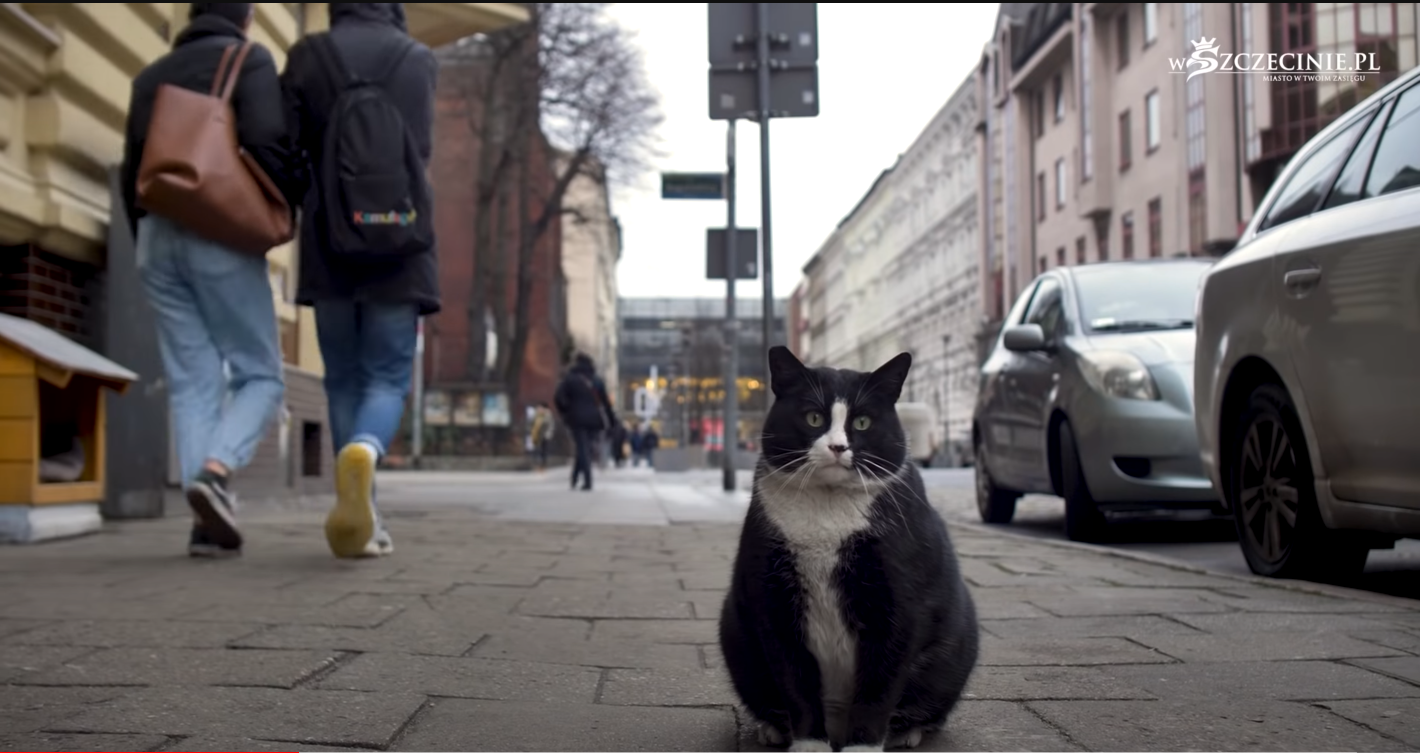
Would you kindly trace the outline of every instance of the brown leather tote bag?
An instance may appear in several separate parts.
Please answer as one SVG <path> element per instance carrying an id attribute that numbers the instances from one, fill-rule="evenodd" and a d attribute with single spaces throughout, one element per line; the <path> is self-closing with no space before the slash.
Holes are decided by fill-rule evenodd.
<path id="1" fill-rule="evenodd" d="M 239 146 L 230 100 L 252 42 L 229 46 L 224 52 L 209 95 L 165 83 L 158 89 L 137 180 L 137 203 L 142 209 L 170 220 L 198 236 L 243 252 L 262 257 L 272 248 L 292 240 L 296 225 L 288 202 L 259 164 Z"/>

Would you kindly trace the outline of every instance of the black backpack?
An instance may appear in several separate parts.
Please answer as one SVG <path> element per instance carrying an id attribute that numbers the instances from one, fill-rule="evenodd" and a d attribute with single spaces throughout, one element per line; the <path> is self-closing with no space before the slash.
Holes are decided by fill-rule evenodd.
<path id="1" fill-rule="evenodd" d="M 328 32 L 311 36 L 314 50 L 329 74 L 333 89 L 322 149 L 321 169 L 316 179 L 327 251 L 356 260 L 376 261 L 402 258 L 426 252 L 433 247 L 432 195 L 425 173 L 425 167 L 402 115 L 387 95 L 384 86 L 416 44 L 409 39 L 376 79 L 351 74 Z"/>

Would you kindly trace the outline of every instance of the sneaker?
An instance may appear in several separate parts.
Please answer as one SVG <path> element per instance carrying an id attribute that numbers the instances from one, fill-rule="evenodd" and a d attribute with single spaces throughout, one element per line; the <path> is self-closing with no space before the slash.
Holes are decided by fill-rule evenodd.
<path id="1" fill-rule="evenodd" d="M 361 556 L 368 558 L 375 558 L 388 556 L 393 553 L 393 541 L 384 523 L 378 500 L 377 490 L 372 490 L 372 505 L 375 517 L 375 531 L 365 548 Z"/>
<path id="2" fill-rule="evenodd" d="M 189 556 L 196 558 L 224 558 L 237 556 L 241 554 L 241 548 L 230 548 L 222 547 L 210 540 L 202 526 L 194 525 L 191 532 L 188 548 Z"/>
<path id="3" fill-rule="evenodd" d="M 375 558 L 388 556 L 393 554 L 393 545 L 392 538 L 386 529 L 380 524 L 371 540 L 367 544 L 362 555 L 367 558 Z"/>
<path id="4" fill-rule="evenodd" d="M 240 549 L 243 541 L 235 519 L 236 498 L 227 488 L 227 481 L 225 477 L 204 469 L 198 475 L 186 491 L 187 500 L 200 522 L 206 538 L 209 542 L 223 549 Z"/>
<path id="5" fill-rule="evenodd" d="M 344 447 L 336 459 L 336 504 L 328 516 L 325 527 L 327 540 L 333 555 L 343 558 L 364 557 L 367 546 L 371 544 L 377 528 L 373 494 L 375 469 L 378 458 L 375 449 L 364 442 L 352 442 Z"/>

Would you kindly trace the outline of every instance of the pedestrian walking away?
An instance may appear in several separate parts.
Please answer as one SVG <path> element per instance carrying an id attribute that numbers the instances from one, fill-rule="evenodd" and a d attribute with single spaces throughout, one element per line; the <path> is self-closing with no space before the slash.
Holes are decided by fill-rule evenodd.
<path id="1" fill-rule="evenodd" d="M 249 464 L 258 445 L 281 406 L 284 394 L 283 369 L 265 251 L 238 250 L 188 230 L 204 218 L 144 211 L 139 182 L 149 130 L 175 111 L 156 107 L 161 91 L 173 102 L 171 87 L 204 95 L 217 92 L 219 83 L 236 78 L 229 88 L 237 142 L 293 206 L 303 183 L 289 140 L 276 64 L 269 50 L 254 42 L 240 55 L 255 11 L 252 3 L 192 3 L 189 12 L 190 24 L 178 34 L 172 50 L 143 69 L 133 81 L 127 119 L 121 177 L 124 204 L 135 240 L 140 278 L 156 319 L 160 352 L 167 384 L 182 484 L 195 516 L 188 545 L 191 556 L 228 556 L 240 553 L 243 541 L 237 522 L 233 476 Z"/>
<path id="2" fill-rule="evenodd" d="M 627 427 L 623 421 L 617 420 L 611 427 L 608 433 L 608 440 L 610 444 L 611 457 L 616 468 L 621 468 L 625 465 L 628 433 Z"/>
<path id="3" fill-rule="evenodd" d="M 534 447 L 534 459 L 536 470 L 541 471 L 546 470 L 550 445 L 555 432 L 555 418 L 549 405 L 545 402 L 540 402 L 536 407 L 530 433 L 530 437 Z"/>
<path id="4" fill-rule="evenodd" d="M 374 473 L 399 427 L 410 386 L 418 320 L 440 309 L 428 166 L 432 145 L 433 106 L 437 64 L 431 51 L 408 35 L 402 3 L 329 3 L 331 31 L 308 36 L 292 47 L 282 81 L 294 141 L 310 157 L 310 185 L 304 194 L 298 302 L 314 308 L 318 340 L 325 367 L 330 425 L 336 457 L 336 503 L 325 522 L 328 545 L 337 557 L 385 556 L 394 549 L 378 507 Z"/>
<path id="5" fill-rule="evenodd" d="M 642 453 L 647 463 L 648 467 L 654 468 L 654 455 L 659 446 L 660 437 L 654 426 L 648 424 L 647 429 L 642 439 Z"/>
<path id="6" fill-rule="evenodd" d="M 564 422 L 572 434 L 575 446 L 575 457 L 571 479 L 572 488 L 577 488 L 579 479 L 583 480 L 580 489 L 589 492 L 592 488 L 592 466 L 596 440 L 618 421 L 609 401 L 603 381 L 596 373 L 592 359 L 584 354 L 577 354 L 573 364 L 559 385 L 553 400 Z"/>

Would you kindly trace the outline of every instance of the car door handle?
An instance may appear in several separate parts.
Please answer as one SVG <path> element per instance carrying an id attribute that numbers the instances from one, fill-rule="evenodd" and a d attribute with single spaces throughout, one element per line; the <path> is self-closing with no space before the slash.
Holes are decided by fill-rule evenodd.
<path id="1" fill-rule="evenodd" d="M 1314 289 L 1322 276 L 1322 270 L 1318 268 L 1308 268 L 1288 271 L 1284 274 L 1283 283 L 1287 294 L 1292 297 L 1299 298 L 1309 295 Z"/>

